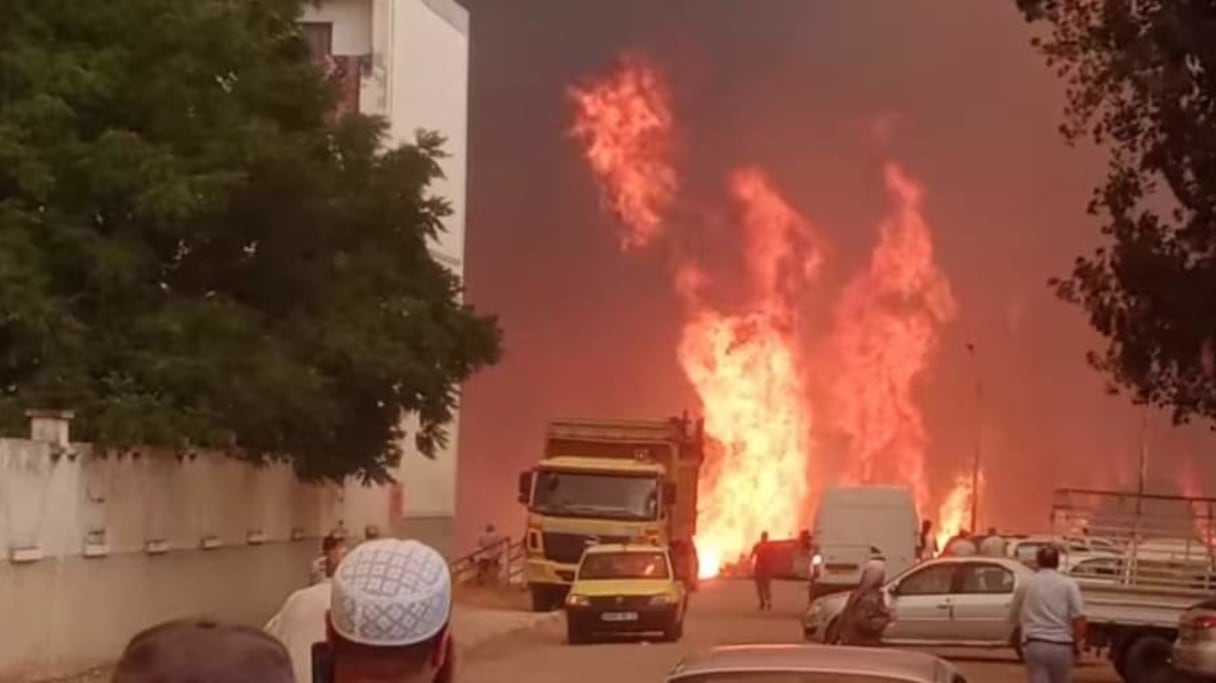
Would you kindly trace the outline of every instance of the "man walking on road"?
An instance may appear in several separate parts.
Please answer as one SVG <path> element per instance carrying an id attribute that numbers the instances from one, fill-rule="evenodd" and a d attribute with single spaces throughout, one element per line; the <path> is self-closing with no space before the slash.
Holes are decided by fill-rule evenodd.
<path id="1" fill-rule="evenodd" d="M 1049 545 L 1041 548 L 1036 555 L 1038 570 L 1016 592 L 1011 609 L 1011 618 L 1020 629 L 1028 683 L 1071 683 L 1073 665 L 1080 655 L 1086 632 L 1086 622 L 1080 589 L 1074 580 L 1059 573 L 1059 549 Z"/>
<path id="2" fill-rule="evenodd" d="M 772 551 L 768 533 L 766 530 L 761 535 L 760 541 L 753 547 L 750 557 L 753 563 L 753 575 L 756 585 L 761 610 L 772 610 L 771 593 L 771 581 L 773 566 Z"/>

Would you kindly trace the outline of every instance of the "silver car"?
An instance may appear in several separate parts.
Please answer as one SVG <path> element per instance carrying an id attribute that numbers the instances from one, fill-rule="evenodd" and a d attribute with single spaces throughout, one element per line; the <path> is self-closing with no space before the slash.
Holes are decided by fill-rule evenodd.
<path id="1" fill-rule="evenodd" d="M 1211 680 L 1216 678 L 1216 599 L 1210 599 L 1193 606 L 1184 612 L 1180 618 L 1178 635 L 1172 647 L 1172 662 L 1175 669 L 1196 678 Z"/>
<path id="2" fill-rule="evenodd" d="M 887 649 L 832 647 L 809 645 L 742 645 L 719 647 L 684 660 L 673 669 L 665 680 L 669 683 L 967 683 L 960 671 L 947 661 L 925 653 Z"/>
<path id="3" fill-rule="evenodd" d="M 889 597 L 893 620 L 883 636 L 884 643 L 898 645 L 937 645 L 1020 648 L 1010 614 L 1014 591 L 1034 572 L 1016 559 L 976 556 L 938 558 L 915 565 L 887 582 L 885 589 Z M 819 598 L 811 603 L 803 619 L 804 635 L 807 640 L 831 644 L 838 641 L 840 617 L 848 598 L 847 594 Z"/>

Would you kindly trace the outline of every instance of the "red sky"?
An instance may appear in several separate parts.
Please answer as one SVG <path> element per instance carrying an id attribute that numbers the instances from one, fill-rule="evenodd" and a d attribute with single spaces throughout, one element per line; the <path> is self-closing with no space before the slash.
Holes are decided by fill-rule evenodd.
<path id="1" fill-rule="evenodd" d="M 1103 157 L 1097 150 L 1068 148 L 1058 134 L 1064 88 L 1028 45 L 1029 29 L 1009 1 L 940 0 L 931 3 L 704 0 L 618 0 L 592 3 L 563 0 L 463 0 L 473 13 L 467 284 L 469 301 L 500 316 L 505 335 L 504 361 L 466 387 L 460 431 L 458 530 L 464 545 L 488 519 L 514 534 L 523 518 L 514 500 L 515 474 L 536 461 L 546 419 L 558 416 L 666 416 L 698 405 L 675 360 L 682 313 L 657 254 L 620 254 L 615 224 L 598 207 L 595 184 L 565 132 L 571 120 L 563 89 L 575 80 L 604 71 L 623 48 L 648 52 L 670 76 L 681 130 L 681 164 L 691 196 L 709 201 L 720 194 L 722 172 L 744 163 L 765 166 L 791 202 L 817 225 L 836 247 L 828 278 L 841 281 L 864 263 L 884 210 L 881 161 L 895 158 L 924 184 L 939 261 L 960 303 L 959 316 L 946 329 L 920 393 L 932 441 L 927 459 L 937 492 L 970 459 L 977 412 L 972 396 L 977 375 L 985 381 L 984 454 L 988 490 L 980 517 L 1008 529 L 1043 525 L 1052 485 L 1116 485 L 1134 475 L 1140 419 L 1124 398 L 1106 396 L 1102 378 L 1084 364 L 1084 352 L 1099 345 L 1079 310 L 1057 301 L 1045 281 L 1067 272 L 1073 258 L 1098 244 L 1097 223 L 1083 212 L 1091 189 L 1100 179 Z M 1168 488 L 1184 458 L 1207 456 L 1213 440 L 1203 429 L 1173 430 L 1154 417 L 1152 477 Z M 877 120 L 893 121 L 890 144 L 879 146 L 870 132 Z M 964 350 L 969 341 L 979 350 L 974 363 Z"/>

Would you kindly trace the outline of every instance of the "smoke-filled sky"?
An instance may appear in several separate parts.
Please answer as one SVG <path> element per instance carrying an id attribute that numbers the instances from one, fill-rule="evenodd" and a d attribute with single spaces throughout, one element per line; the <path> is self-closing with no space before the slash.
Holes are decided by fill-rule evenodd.
<path id="1" fill-rule="evenodd" d="M 882 163 L 896 159 L 926 187 L 925 216 L 933 233 L 939 264 L 957 298 L 958 314 L 944 329 L 918 393 L 931 440 L 926 457 L 931 485 L 938 496 L 972 456 L 977 420 L 982 418 L 986 485 L 980 524 L 1031 530 L 1044 527 L 1053 485 L 1134 486 L 1140 429 L 1139 412 L 1124 398 L 1105 395 L 1103 379 L 1084 363 L 1084 352 L 1100 344 L 1079 310 L 1056 300 L 1045 283 L 1100 240 L 1096 222 L 1083 208 L 1104 167 L 1100 151 L 1066 146 L 1056 131 L 1063 105 L 1063 86 L 1027 44 L 1031 34 L 1010 0 L 895 3 L 879 0 L 613 0 L 461 0 L 473 13 L 466 281 L 470 302 L 499 316 L 505 335 L 503 361 L 467 385 L 460 428 L 459 534 L 464 545 L 488 519 L 515 533 L 522 518 L 514 497 L 516 473 L 537 461 L 546 419 L 563 416 L 661 417 L 699 408 L 675 357 L 684 315 L 659 252 L 621 254 L 616 223 L 600 206 L 597 188 L 568 132 L 572 120 L 567 87 L 606 70 L 621 50 L 644 50 L 667 74 L 675 97 L 678 155 L 686 190 L 712 230 L 725 172 L 742 165 L 762 165 L 788 200 L 833 244 L 824 278 L 837 286 L 865 264 L 889 201 L 883 191 Z M 1151 480 L 1155 489 L 1176 489 L 1178 475 L 1193 464 L 1197 484 L 1205 490 L 1214 440 L 1203 428 L 1170 429 L 1162 416 L 1150 418 Z M 809 309 L 833 305 L 827 295 L 802 302 Z M 982 406 L 974 399 L 977 378 L 985 385 Z M 832 368 L 811 368 L 810 375 L 826 375 Z"/>

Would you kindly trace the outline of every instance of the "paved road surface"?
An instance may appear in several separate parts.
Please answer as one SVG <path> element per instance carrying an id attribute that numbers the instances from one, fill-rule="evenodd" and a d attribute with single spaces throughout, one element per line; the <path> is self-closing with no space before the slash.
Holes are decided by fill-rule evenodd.
<path id="1" fill-rule="evenodd" d="M 460 664 L 458 683 L 507 683 L 515 680 L 533 683 L 642 683 L 661 681 L 665 673 L 687 653 L 720 644 L 768 642 L 802 642 L 797 615 L 806 598 L 798 585 L 774 585 L 774 602 L 779 609 L 764 613 L 758 612 L 748 583 L 723 582 L 708 586 L 693 596 L 682 642 L 674 644 L 619 642 L 571 647 L 565 643 L 564 620 L 555 619 L 538 628 L 492 642 L 467 654 Z M 1008 650 L 952 650 L 935 652 L 955 661 L 973 683 L 1023 683 L 1023 670 Z M 1090 658 L 1077 672 L 1076 683 L 1115 683 L 1119 680 L 1107 663 Z"/>

